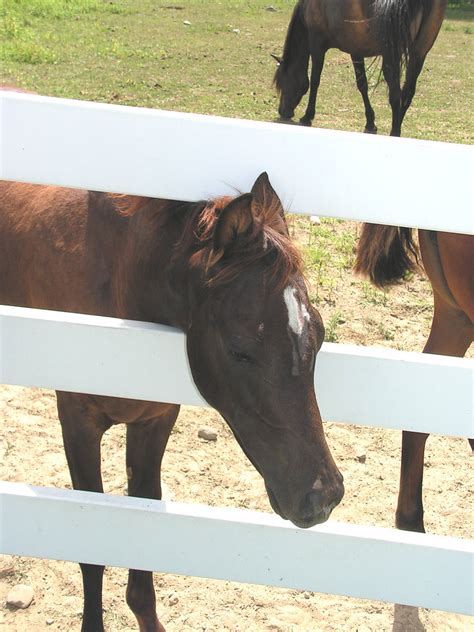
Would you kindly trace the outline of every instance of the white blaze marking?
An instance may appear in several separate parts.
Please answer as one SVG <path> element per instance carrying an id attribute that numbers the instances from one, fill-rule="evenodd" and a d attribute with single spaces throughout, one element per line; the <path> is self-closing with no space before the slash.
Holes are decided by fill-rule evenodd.
<path id="1" fill-rule="evenodd" d="M 296 297 L 296 289 L 290 286 L 288 286 L 283 293 L 284 300 L 288 311 L 289 323 L 289 327 L 296 335 L 300 336 L 302 333 L 305 321 L 310 321 L 310 316 L 305 305 L 301 304 Z"/>

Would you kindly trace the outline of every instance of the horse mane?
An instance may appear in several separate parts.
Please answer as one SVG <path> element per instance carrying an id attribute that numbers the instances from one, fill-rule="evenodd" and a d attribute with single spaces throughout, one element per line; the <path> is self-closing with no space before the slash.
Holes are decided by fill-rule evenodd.
<path id="1" fill-rule="evenodd" d="M 273 83 L 280 94 L 283 88 L 282 83 L 283 72 L 294 57 L 301 57 L 302 60 L 309 62 L 308 30 L 305 24 L 301 2 L 298 2 L 294 9 L 288 28 L 285 40 L 282 58 L 277 68 L 274 76 Z"/>
<path id="2" fill-rule="evenodd" d="M 194 251 L 190 259 L 191 267 L 204 266 L 208 272 L 207 287 L 212 288 L 221 287 L 238 277 L 242 271 L 260 261 L 265 261 L 267 282 L 272 289 L 276 291 L 286 286 L 293 275 L 302 272 L 302 260 L 298 250 L 290 239 L 278 200 L 264 205 L 253 200 L 252 205 L 254 221 L 249 233 L 235 242 L 225 253 L 218 265 L 208 267 L 208 262 L 212 259 L 214 231 L 220 214 L 232 198 L 224 197 L 208 202 L 201 210 L 197 209 L 194 218 L 190 215 L 182 237 L 176 246 L 175 257 L 190 249 Z"/>
<path id="3" fill-rule="evenodd" d="M 416 269 L 418 262 L 418 250 L 412 236 L 412 229 L 408 228 L 365 223 L 364 222 L 357 247 L 356 260 L 354 266 L 354 272 L 368 277 L 373 284 L 379 287 L 383 287 L 402 279 L 406 272 Z"/>
<path id="4" fill-rule="evenodd" d="M 179 236 L 173 246 L 172 262 L 176 262 L 187 257 L 192 268 L 202 267 L 207 273 L 206 287 L 213 288 L 222 287 L 238 277 L 242 271 L 259 261 L 265 261 L 268 285 L 275 291 L 286 286 L 293 275 L 302 272 L 302 259 L 298 250 L 290 239 L 278 198 L 260 205 L 254 198 L 252 205 L 254 221 L 249 233 L 237 240 L 235 244 L 229 247 L 216 265 L 208 265 L 212 259 L 214 231 L 220 214 L 233 197 L 221 197 L 210 201 L 189 202 L 161 200 L 151 198 L 118 194 L 108 194 L 117 211 L 121 216 L 138 218 L 141 213 L 153 222 L 154 231 L 173 224 L 179 227 Z"/>

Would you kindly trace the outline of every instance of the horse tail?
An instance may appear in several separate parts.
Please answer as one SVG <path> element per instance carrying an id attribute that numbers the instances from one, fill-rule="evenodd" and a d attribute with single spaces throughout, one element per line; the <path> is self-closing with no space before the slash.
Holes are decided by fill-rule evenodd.
<path id="1" fill-rule="evenodd" d="M 274 77 L 274 83 L 278 91 L 281 91 L 280 79 L 281 75 L 281 68 L 286 68 L 290 62 L 296 58 L 303 59 L 309 57 L 308 29 L 305 23 L 303 8 L 300 0 L 295 7 L 289 24 L 284 45 L 283 54 Z"/>
<path id="2" fill-rule="evenodd" d="M 418 18 L 420 24 L 433 0 L 376 0 L 374 7 L 374 13 L 373 18 L 378 30 L 378 35 L 383 44 L 385 57 L 399 64 L 401 69 L 408 62 L 409 51 L 414 38 L 413 26 Z"/>
<path id="3" fill-rule="evenodd" d="M 375 224 L 364 223 L 362 229 L 357 248 L 356 259 L 353 271 L 369 278 L 374 285 L 381 287 L 399 280 L 409 271 L 414 270 L 418 262 L 418 250 L 412 235 L 412 229 Z"/>

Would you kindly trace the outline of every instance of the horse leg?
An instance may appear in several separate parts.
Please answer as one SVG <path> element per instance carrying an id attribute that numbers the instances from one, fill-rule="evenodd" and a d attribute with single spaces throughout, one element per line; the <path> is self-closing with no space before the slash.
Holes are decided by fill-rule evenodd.
<path id="1" fill-rule="evenodd" d="M 404 431 L 402 438 L 402 451 L 399 493 L 396 514 L 396 526 L 400 529 L 424 532 L 422 491 L 425 443 L 429 434 Z M 472 326 L 468 322 L 463 311 L 450 305 L 434 291 L 434 312 L 430 335 L 423 352 L 428 353 L 462 357 L 472 342 Z"/>
<path id="2" fill-rule="evenodd" d="M 400 66 L 398 61 L 395 61 L 384 56 L 382 66 L 382 70 L 389 89 L 389 101 L 392 112 L 392 119 L 391 136 L 400 136 L 401 132 L 401 100 L 400 77 Z"/>
<path id="3" fill-rule="evenodd" d="M 424 64 L 425 57 L 420 57 L 416 52 L 410 53 L 410 55 L 406 71 L 406 77 L 401 96 L 401 117 L 400 126 L 403 121 L 405 115 L 410 105 L 415 94 L 417 81 Z"/>
<path id="4" fill-rule="evenodd" d="M 57 392 L 58 413 L 62 428 L 63 439 L 66 456 L 74 489 L 79 490 L 98 492 L 103 492 L 100 458 L 100 444 L 103 435 L 110 425 L 104 415 L 100 414 L 90 403 L 87 396 L 70 393 Z M 85 564 L 80 564 L 82 574 L 84 594 L 84 604 L 82 625 L 81 632 L 103 632 L 102 591 L 102 585 L 104 566 Z"/>
<path id="5" fill-rule="evenodd" d="M 166 445 L 179 411 L 179 406 L 172 405 L 168 407 L 165 413 L 156 419 L 143 422 L 129 423 L 127 427 L 127 454 L 126 458 L 129 496 L 157 499 L 161 499 L 161 481 L 160 474 L 161 464 Z M 137 619 L 139 626 L 140 632 L 165 632 L 164 628 L 159 621 L 156 614 L 156 602 L 152 572 L 130 569 L 126 595 L 127 602 Z"/>
<path id="6" fill-rule="evenodd" d="M 399 491 L 395 522 L 398 529 L 420 532 L 424 532 L 422 492 L 425 444 L 429 434 L 403 431 L 402 436 L 401 466 Z"/>
<path id="7" fill-rule="evenodd" d="M 446 1 L 442 0 L 437 2 L 431 3 L 431 7 L 427 10 L 427 14 L 423 16 L 423 20 L 419 31 L 410 49 L 407 66 L 405 83 L 402 92 L 402 108 L 401 117 L 402 121 L 410 105 L 415 93 L 417 80 L 423 67 L 426 56 L 433 46 L 438 34 L 443 21 L 445 11 Z"/>
<path id="8" fill-rule="evenodd" d="M 312 63 L 312 66 L 310 82 L 310 90 L 307 108 L 304 115 L 300 120 L 300 124 L 304 126 L 311 126 L 313 120 L 315 116 L 316 106 L 316 99 L 323 67 L 326 50 L 318 41 L 310 41 L 310 51 Z"/>
<path id="9" fill-rule="evenodd" d="M 366 124 L 364 132 L 373 134 L 377 133 L 377 128 L 375 125 L 375 114 L 370 102 L 368 95 L 368 84 L 366 74 L 364 58 L 351 55 L 352 62 L 354 67 L 357 87 L 363 99 L 365 110 L 366 120 Z"/>

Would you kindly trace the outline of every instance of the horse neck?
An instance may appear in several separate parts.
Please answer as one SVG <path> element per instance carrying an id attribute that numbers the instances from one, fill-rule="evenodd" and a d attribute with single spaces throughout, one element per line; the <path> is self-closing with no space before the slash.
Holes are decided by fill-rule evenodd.
<path id="1" fill-rule="evenodd" d="M 188 293 L 187 256 L 175 258 L 175 245 L 179 242 L 184 230 L 187 212 L 192 210 L 193 204 L 167 202 L 160 200 L 153 200 L 149 205 L 129 218 L 126 243 L 119 267 L 116 281 L 117 307 L 121 317 L 170 325 L 186 331 L 189 318 Z"/>

